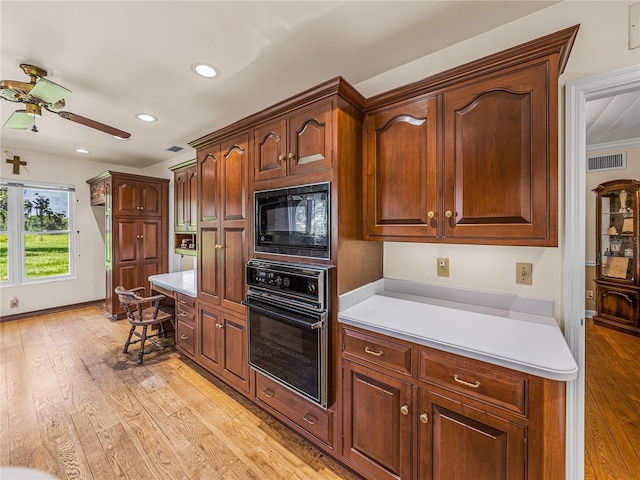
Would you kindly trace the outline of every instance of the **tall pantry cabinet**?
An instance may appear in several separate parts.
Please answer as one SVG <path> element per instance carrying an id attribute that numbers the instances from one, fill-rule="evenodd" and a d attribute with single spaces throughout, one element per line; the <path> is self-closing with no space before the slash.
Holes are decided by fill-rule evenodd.
<path id="1" fill-rule="evenodd" d="M 105 206 L 105 310 L 114 318 L 124 318 L 124 310 L 113 292 L 116 286 L 121 285 L 126 288 L 145 287 L 145 296 L 150 294 L 148 276 L 168 272 L 168 179 L 164 179 L 107 171 L 87 181 L 91 189 L 91 206 Z"/>

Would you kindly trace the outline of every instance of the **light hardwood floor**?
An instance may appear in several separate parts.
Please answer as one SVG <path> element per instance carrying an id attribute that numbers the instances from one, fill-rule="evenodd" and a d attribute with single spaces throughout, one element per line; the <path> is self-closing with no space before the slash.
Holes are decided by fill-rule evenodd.
<path id="1" fill-rule="evenodd" d="M 94 306 L 8 322 L 0 323 L 0 466 L 27 466 L 46 471 L 60 478 L 112 480 L 116 478 L 147 479 L 218 479 L 355 480 L 359 478 L 201 369 L 172 351 L 146 357 L 143 366 L 136 366 L 136 344 L 127 355 L 121 353 L 129 325 L 126 321 L 111 322 Z"/>
<path id="2" fill-rule="evenodd" d="M 640 338 L 596 325 L 588 318 L 586 325 L 586 342 L 585 357 L 586 363 L 585 416 L 585 480 L 640 480 Z"/>

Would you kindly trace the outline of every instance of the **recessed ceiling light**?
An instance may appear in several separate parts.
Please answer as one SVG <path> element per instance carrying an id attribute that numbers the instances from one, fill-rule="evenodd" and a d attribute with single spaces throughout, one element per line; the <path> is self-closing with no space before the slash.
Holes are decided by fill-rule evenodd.
<path id="1" fill-rule="evenodd" d="M 76 148 L 75 151 L 79 153 L 87 154 L 91 153 L 91 152 L 84 148 L 80 147 L 78 148 Z"/>
<path id="2" fill-rule="evenodd" d="M 141 120 L 147 122 L 154 122 L 158 120 L 157 117 L 156 117 L 152 115 L 143 113 L 138 113 L 140 114 L 136 114 L 136 117 Z"/>
<path id="3" fill-rule="evenodd" d="M 216 68 L 209 64 L 203 63 L 197 63 L 192 65 L 192 70 L 198 74 L 204 77 L 211 78 L 217 77 L 219 74 Z"/>

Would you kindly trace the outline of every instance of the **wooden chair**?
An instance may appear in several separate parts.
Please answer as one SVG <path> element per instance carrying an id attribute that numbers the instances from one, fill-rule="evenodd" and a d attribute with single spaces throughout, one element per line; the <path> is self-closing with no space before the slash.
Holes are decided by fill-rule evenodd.
<path id="1" fill-rule="evenodd" d="M 141 297 L 137 292 L 144 291 L 144 287 L 140 287 L 128 290 L 121 286 L 115 287 L 115 293 L 124 307 L 128 321 L 131 325 L 130 331 L 126 342 L 123 349 L 123 353 L 127 353 L 130 345 L 136 343 L 140 343 L 138 359 L 137 364 L 143 364 L 143 355 L 174 345 L 176 342 L 164 343 L 159 342 L 158 338 L 166 335 L 164 323 L 168 321 L 175 327 L 174 314 L 165 307 L 164 309 L 160 304 L 162 300 L 167 297 L 161 294 L 148 297 Z M 147 330 L 150 325 L 158 325 L 158 330 L 156 334 L 147 335 Z M 150 350 L 145 350 L 145 344 L 147 340 L 157 347 Z M 140 326 L 142 329 L 141 334 L 135 329 Z M 140 338 L 137 340 L 131 340 L 134 335 Z"/>

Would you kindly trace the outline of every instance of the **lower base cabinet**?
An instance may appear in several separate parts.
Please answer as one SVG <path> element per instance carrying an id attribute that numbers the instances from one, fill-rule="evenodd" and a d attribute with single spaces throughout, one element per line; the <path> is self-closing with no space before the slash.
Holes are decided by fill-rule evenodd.
<path id="1" fill-rule="evenodd" d="M 198 343 L 196 362 L 239 390 L 248 393 L 249 389 L 249 372 L 247 350 L 246 318 L 235 315 L 216 308 L 212 308 L 200 301 L 198 308 L 197 328 L 196 336 Z"/>
<path id="2" fill-rule="evenodd" d="M 458 479 L 491 480 L 559 479 L 564 477 L 564 384 L 414 344 L 346 327 L 343 336 L 343 461 L 366 478 L 380 480 L 429 480 Z"/>

